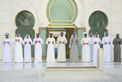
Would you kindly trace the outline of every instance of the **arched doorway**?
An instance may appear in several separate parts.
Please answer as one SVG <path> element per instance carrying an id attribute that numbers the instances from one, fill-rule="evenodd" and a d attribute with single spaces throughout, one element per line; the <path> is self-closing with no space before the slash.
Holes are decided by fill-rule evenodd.
<path id="1" fill-rule="evenodd" d="M 86 28 L 84 27 L 79 28 L 81 27 L 77 28 L 78 27 L 63 27 L 57 28 L 53 27 L 55 28 L 51 27 L 44 27 L 46 28 L 42 27 L 39 27 L 39 31 L 40 35 L 43 39 L 44 43 L 43 46 L 42 50 L 43 48 L 43 58 L 46 58 L 47 52 L 47 47 L 46 43 L 45 43 L 47 38 L 48 38 L 49 33 L 52 32 L 53 34 L 53 32 L 62 32 L 62 31 L 66 33 L 66 37 L 68 42 L 66 45 L 66 57 L 69 58 L 70 54 L 70 50 L 69 46 L 71 34 L 74 32 L 76 32 L 78 36 L 79 41 L 78 50 L 80 59 L 82 55 L 82 46 L 80 42 L 80 40 L 81 40 L 83 36 L 83 32 L 87 31 L 86 30 Z M 54 33 L 54 37 L 55 39 L 59 36 L 55 35 L 55 33 Z M 56 53 L 55 55 L 57 55 Z"/>

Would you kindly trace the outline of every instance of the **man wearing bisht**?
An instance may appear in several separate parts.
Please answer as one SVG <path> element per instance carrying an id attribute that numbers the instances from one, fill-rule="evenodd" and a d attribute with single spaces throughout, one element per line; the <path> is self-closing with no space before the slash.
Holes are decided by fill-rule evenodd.
<path id="1" fill-rule="evenodd" d="M 54 50 L 55 46 L 55 39 L 53 38 L 53 34 L 51 32 L 48 39 L 47 37 L 46 43 L 47 45 L 47 61 L 46 59 L 47 63 L 54 63 L 55 61 L 55 54 Z"/>
<path id="2" fill-rule="evenodd" d="M 83 35 L 83 39 L 82 37 L 81 44 L 83 45 L 82 50 L 82 62 L 85 63 L 90 63 L 90 48 L 89 43 L 90 45 L 90 39 L 87 32 L 84 32 Z"/>
<path id="3" fill-rule="evenodd" d="M 78 63 L 78 41 L 77 34 L 75 33 L 73 33 L 70 39 L 70 46 L 69 44 L 70 50 L 70 62 L 73 63 Z"/>
<path id="4" fill-rule="evenodd" d="M 103 47 L 104 61 L 105 62 L 110 63 L 111 61 L 111 49 L 112 39 L 109 35 L 107 31 L 105 34 L 104 32 L 104 36 L 102 40 Z"/>
<path id="5" fill-rule="evenodd" d="M 4 46 L 3 51 L 3 58 L 2 62 L 9 63 L 11 62 L 11 49 L 12 41 L 9 37 L 9 34 L 7 33 L 6 32 L 5 37 L 2 42 L 3 48 Z"/>
<path id="6" fill-rule="evenodd" d="M 63 32 L 62 31 L 57 39 L 58 48 L 58 52 L 57 61 L 60 62 L 66 62 L 66 50 L 65 45 L 67 44 L 67 40 Z"/>
<path id="7" fill-rule="evenodd" d="M 23 44 L 24 42 L 24 62 L 26 63 L 30 63 L 31 61 L 31 49 L 32 41 L 29 34 L 28 33 L 25 37 Z"/>
<path id="8" fill-rule="evenodd" d="M 42 48 L 43 42 L 42 37 L 41 39 L 39 32 L 38 34 L 37 32 L 36 37 L 33 42 L 33 43 L 35 46 L 34 50 L 35 48 L 35 53 L 34 56 L 35 54 L 35 58 L 34 62 L 37 63 L 42 62 Z"/>
<path id="9" fill-rule="evenodd" d="M 19 33 L 17 33 L 15 39 L 14 38 L 15 50 L 15 55 L 14 62 L 16 63 L 23 62 L 23 55 L 22 46 L 23 42 L 22 38 L 21 38 Z"/>
<path id="10" fill-rule="evenodd" d="M 121 50 L 122 40 L 119 36 L 119 34 L 116 34 L 116 38 L 113 40 L 114 50 L 114 62 L 121 62 Z"/>

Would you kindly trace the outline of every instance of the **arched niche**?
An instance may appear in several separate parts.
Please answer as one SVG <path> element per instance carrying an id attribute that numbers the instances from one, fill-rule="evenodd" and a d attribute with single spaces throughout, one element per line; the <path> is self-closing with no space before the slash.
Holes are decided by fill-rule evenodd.
<path id="1" fill-rule="evenodd" d="M 104 12 L 100 11 L 96 11 L 94 12 L 90 15 L 89 20 L 88 22 L 91 29 L 90 28 L 89 33 L 91 33 L 95 34 L 97 32 L 100 36 L 101 40 L 104 35 L 104 32 L 108 30 L 106 28 L 108 24 L 108 19 L 106 14 Z"/>
<path id="2" fill-rule="evenodd" d="M 29 34 L 32 39 L 34 38 L 35 30 L 34 32 L 33 28 L 35 24 L 35 19 L 33 15 L 30 11 L 24 10 L 22 11 L 21 11 L 16 15 L 15 22 L 17 27 L 16 32 L 19 32 L 22 38 L 24 39 L 25 35 L 28 34 Z"/>

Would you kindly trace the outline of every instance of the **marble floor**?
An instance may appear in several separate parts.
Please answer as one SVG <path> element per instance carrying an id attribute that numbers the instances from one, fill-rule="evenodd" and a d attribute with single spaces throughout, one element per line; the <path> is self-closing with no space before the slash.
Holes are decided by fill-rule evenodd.
<path id="1" fill-rule="evenodd" d="M 103 71 L 100 71 L 100 73 L 96 72 L 98 71 L 82 70 L 64 70 L 58 70 L 48 71 L 47 68 L 49 66 L 93 66 L 93 64 L 83 64 L 80 62 L 76 64 L 77 63 L 55 63 L 51 64 L 49 63 L 47 64 L 43 62 L 44 63 L 0 63 L 0 82 L 122 82 L 122 63 L 106 63 L 105 62 Z"/>

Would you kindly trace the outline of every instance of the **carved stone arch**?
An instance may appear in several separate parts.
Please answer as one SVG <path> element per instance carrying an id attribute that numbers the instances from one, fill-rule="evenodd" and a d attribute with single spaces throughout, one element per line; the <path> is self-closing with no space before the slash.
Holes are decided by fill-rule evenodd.
<path id="1" fill-rule="evenodd" d="M 35 24 L 35 19 L 33 15 L 30 11 L 24 10 L 22 11 L 20 11 L 17 15 L 15 19 L 15 21 L 17 28 L 15 32 L 15 33 L 19 32 L 22 38 L 24 39 L 25 35 L 28 34 L 29 34 L 32 39 L 33 39 L 35 35 L 35 30 L 34 32 L 33 28 Z"/>
<path id="2" fill-rule="evenodd" d="M 106 14 L 104 12 L 100 11 L 96 11 L 94 12 L 90 15 L 89 20 L 88 22 L 91 29 L 90 28 L 89 33 L 91 33 L 95 34 L 97 32 L 100 36 L 101 40 L 104 35 L 104 32 L 108 30 L 106 28 L 108 24 L 108 18 Z"/>

